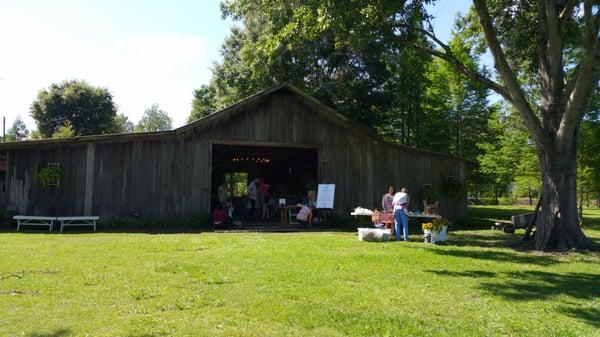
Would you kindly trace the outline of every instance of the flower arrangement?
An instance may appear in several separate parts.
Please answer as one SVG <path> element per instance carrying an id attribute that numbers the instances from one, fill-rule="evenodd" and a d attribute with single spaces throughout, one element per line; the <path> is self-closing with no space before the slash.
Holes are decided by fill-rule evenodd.
<path id="1" fill-rule="evenodd" d="M 448 228 L 444 227 L 449 225 L 449 221 L 447 219 L 441 218 L 437 218 L 430 222 L 426 222 L 422 224 L 423 234 L 425 244 L 426 243 L 434 243 L 441 242 L 446 240 L 447 233 L 447 229 Z"/>
<path id="2" fill-rule="evenodd" d="M 425 230 L 433 230 L 433 226 L 432 222 L 424 222 L 426 223 L 422 223 L 422 229 Z"/>
<path id="3" fill-rule="evenodd" d="M 422 229 L 425 230 L 435 231 L 439 231 L 444 227 L 442 226 L 447 226 L 450 222 L 446 219 L 442 218 L 437 218 L 430 222 L 426 222 L 422 224 Z"/>
<path id="4" fill-rule="evenodd" d="M 441 230 L 444 226 L 448 226 L 449 225 L 449 221 L 447 219 L 443 218 L 437 218 L 432 221 L 432 225 L 435 231 L 436 230 Z"/>

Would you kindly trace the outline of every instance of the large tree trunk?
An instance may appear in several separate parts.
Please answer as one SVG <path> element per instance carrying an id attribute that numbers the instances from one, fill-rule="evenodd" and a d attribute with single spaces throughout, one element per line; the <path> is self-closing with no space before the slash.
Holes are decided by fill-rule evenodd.
<path id="1" fill-rule="evenodd" d="M 574 146 L 562 153 L 552 148 L 539 151 L 540 162 L 543 174 L 542 181 L 542 193 L 543 197 L 541 213 L 535 238 L 535 248 L 539 250 L 554 250 L 563 251 L 571 249 L 588 250 L 598 250 L 598 246 L 591 240 L 585 237 L 581 229 L 577 209 L 576 170 L 576 152 Z"/>

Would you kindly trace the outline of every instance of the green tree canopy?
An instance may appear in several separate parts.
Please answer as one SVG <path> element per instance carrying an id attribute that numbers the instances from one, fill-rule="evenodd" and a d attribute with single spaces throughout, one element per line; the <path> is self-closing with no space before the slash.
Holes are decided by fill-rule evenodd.
<path id="1" fill-rule="evenodd" d="M 436 58 L 427 65 L 427 78 L 428 82 L 423 103 L 423 121 L 421 146 L 427 148 L 476 161 L 481 152 L 477 144 L 489 140 L 491 136 L 488 121 L 492 115 L 493 108 L 488 101 L 490 90 L 483 85 L 454 70 L 452 66 L 443 60 Z M 448 44 L 451 51 L 465 66 L 473 71 L 487 73 L 487 68 L 480 66 L 480 57 L 484 51 L 477 40 L 468 29 L 468 18 L 458 16 L 454 27 L 451 39 Z"/>
<path id="2" fill-rule="evenodd" d="M 76 136 L 75 132 L 71 123 L 67 121 L 64 124 L 58 128 L 56 132 L 53 133 L 52 138 L 68 138 Z"/>
<path id="3" fill-rule="evenodd" d="M 424 18 L 424 3 L 430 1 L 413 1 L 409 2 L 385 0 L 373 1 L 369 0 L 311 1 L 298 1 L 276 0 L 267 4 L 259 0 L 233 0 L 223 3 L 223 15 L 241 23 L 243 28 L 235 27 L 223 45 L 222 51 L 223 59 L 213 69 L 212 89 L 201 88 L 197 91 L 200 101 L 209 100 L 201 105 L 209 108 L 203 112 L 228 105 L 265 88 L 284 81 L 290 82 L 311 94 L 321 101 L 353 119 L 376 129 L 383 135 L 400 142 L 416 145 L 418 124 L 419 99 L 423 93 L 422 83 L 424 64 L 429 57 L 415 52 L 407 47 L 406 41 L 400 39 L 396 33 L 399 22 L 407 20 L 421 26 Z M 405 127 L 404 137 L 400 138 L 387 126 L 392 121 Z M 403 114 L 400 119 L 397 114 L 391 113 L 393 109 Z M 407 41 L 419 37 L 406 35 Z"/>
<path id="4" fill-rule="evenodd" d="M 166 111 L 160 109 L 160 107 L 156 104 L 154 104 L 148 108 L 146 108 L 144 114 L 139 122 L 135 127 L 135 131 L 138 132 L 164 131 L 172 129 L 172 120 Z"/>
<path id="5" fill-rule="evenodd" d="M 207 85 L 203 85 L 198 89 L 194 90 L 194 97 L 192 103 L 192 110 L 188 119 L 188 124 L 196 120 L 206 116 L 216 111 L 216 92 L 214 86 Z"/>
<path id="6" fill-rule="evenodd" d="M 32 104 L 30 110 L 31 115 L 36 121 L 39 132 L 46 138 L 51 137 L 66 121 L 70 122 L 75 135 L 86 135 L 110 133 L 113 127 L 113 119 L 117 113 L 112 96 L 106 88 L 96 87 L 90 85 L 84 81 L 72 80 L 57 84 L 53 84 L 47 89 L 41 90 Z"/>
<path id="7" fill-rule="evenodd" d="M 111 129 L 111 133 L 115 133 L 119 134 L 128 133 L 134 132 L 135 127 L 134 122 L 130 121 L 128 117 L 121 113 L 122 114 L 117 114 L 113 119 L 113 128 Z"/>

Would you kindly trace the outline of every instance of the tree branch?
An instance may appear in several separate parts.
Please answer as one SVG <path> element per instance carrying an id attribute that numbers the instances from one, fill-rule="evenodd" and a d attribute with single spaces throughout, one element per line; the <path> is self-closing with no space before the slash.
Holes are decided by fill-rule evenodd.
<path id="1" fill-rule="evenodd" d="M 561 121 L 557 136 L 561 141 L 561 148 L 568 147 L 573 140 L 576 127 L 585 113 L 594 91 L 600 78 L 600 53 L 598 33 L 599 29 L 600 13 L 593 15 L 592 11 L 593 5 L 591 0 L 584 1 L 584 21 L 583 48 L 582 59 L 578 65 L 577 70 L 567 84 L 567 88 L 571 91 L 564 92 L 568 99 L 566 103 L 565 112 Z"/>
<path id="2" fill-rule="evenodd" d="M 444 60 L 452 66 L 457 72 L 461 73 L 473 81 L 477 82 L 483 85 L 496 92 L 502 96 L 509 101 L 512 99 L 508 93 L 508 91 L 505 87 L 498 83 L 468 68 L 457 59 L 454 55 L 430 48 L 425 47 L 416 45 L 415 48 L 423 52 L 428 54 L 439 58 Z"/>
<path id="3" fill-rule="evenodd" d="M 464 65 L 453 53 L 450 47 L 439 39 L 435 34 L 425 29 L 407 25 L 402 25 L 406 28 L 420 31 L 423 34 L 428 37 L 434 42 L 442 48 L 443 52 L 439 50 L 418 45 L 414 45 L 413 47 L 425 53 L 439 58 L 444 60 L 454 67 L 456 71 L 466 76 L 473 81 L 478 82 L 496 92 L 509 101 L 512 100 L 506 88 L 500 84 L 473 70 Z"/>
<path id="4" fill-rule="evenodd" d="M 504 80 L 513 104 L 521 114 L 527 127 L 531 133 L 534 140 L 538 146 L 544 146 L 550 144 L 550 139 L 544 131 L 538 118 L 527 100 L 522 88 L 507 61 L 493 26 L 491 18 L 485 0 L 474 0 L 474 7 L 479 17 L 482 28 L 490 50 L 494 59 L 495 67 Z"/>
<path id="5" fill-rule="evenodd" d="M 581 0 L 568 0 L 567 2 L 561 11 L 559 15 L 560 24 L 561 30 L 564 35 L 565 27 L 570 18 L 573 13 L 574 9 L 579 2 Z"/>
<path id="6" fill-rule="evenodd" d="M 562 91 L 563 79 L 563 59 L 562 52 L 563 48 L 562 38 L 560 30 L 560 22 L 558 12 L 555 6 L 555 0 L 545 0 L 545 15 L 548 35 L 547 46 L 547 50 L 546 52 L 552 76 L 556 81 L 554 90 L 556 91 L 559 96 Z"/>
<path id="7" fill-rule="evenodd" d="M 538 43 L 538 56 L 540 67 L 541 93 L 541 102 L 542 118 L 546 126 L 554 132 L 558 130 L 564 110 L 561 107 L 564 82 L 562 35 L 560 31 L 560 23 L 558 11 L 553 0 L 538 0 L 537 3 L 538 30 L 539 34 Z"/>

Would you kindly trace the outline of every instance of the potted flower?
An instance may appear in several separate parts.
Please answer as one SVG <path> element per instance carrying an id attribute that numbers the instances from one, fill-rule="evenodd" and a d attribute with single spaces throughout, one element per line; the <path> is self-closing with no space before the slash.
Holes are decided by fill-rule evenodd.
<path id="1" fill-rule="evenodd" d="M 443 218 L 437 218 L 432 221 L 424 223 L 423 222 L 422 227 L 424 234 L 424 243 L 432 243 L 441 242 L 446 240 L 447 232 L 449 221 Z"/>
<path id="2" fill-rule="evenodd" d="M 422 192 L 423 206 L 423 214 L 437 214 L 439 206 L 439 192 L 433 185 L 429 184 L 424 184 Z"/>
<path id="3" fill-rule="evenodd" d="M 424 222 L 426 223 L 422 223 L 422 225 L 424 240 L 425 243 L 435 243 L 432 230 L 433 228 L 433 224 L 430 222 Z"/>
<path id="4" fill-rule="evenodd" d="M 432 221 L 432 225 L 435 230 L 434 233 L 436 243 L 437 242 L 441 242 L 446 240 L 447 235 L 447 231 L 449 223 L 447 219 L 440 217 L 441 218 L 437 218 Z"/>

